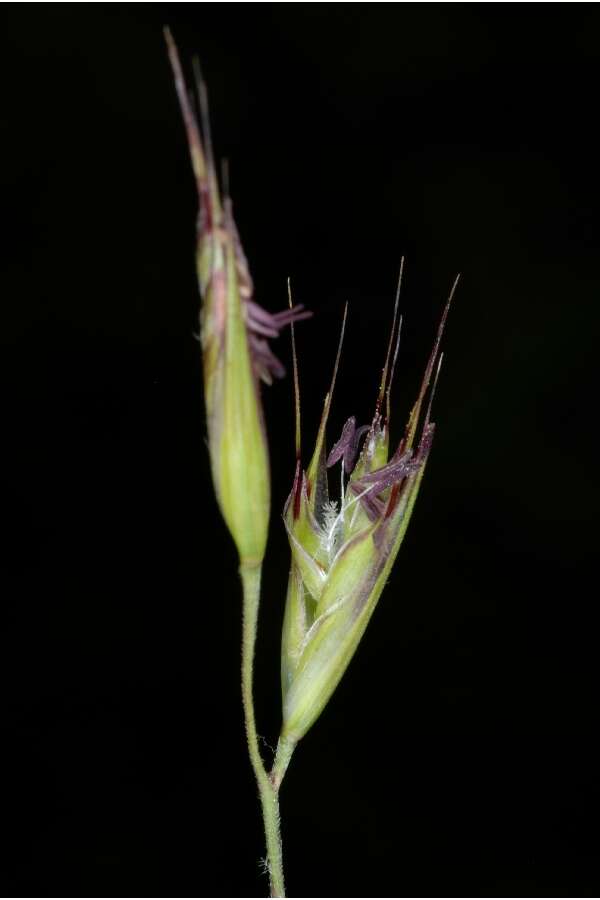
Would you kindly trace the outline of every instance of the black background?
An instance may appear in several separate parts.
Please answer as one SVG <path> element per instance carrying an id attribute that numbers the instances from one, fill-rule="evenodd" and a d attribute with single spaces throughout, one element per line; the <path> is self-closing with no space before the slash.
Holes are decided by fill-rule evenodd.
<path id="1" fill-rule="evenodd" d="M 244 747 L 239 692 L 240 605 L 235 554 L 213 500 L 206 453 L 193 255 L 196 198 L 160 27 L 169 22 L 185 58 L 198 51 L 208 83 L 217 153 L 228 158 L 237 218 L 261 303 L 273 311 L 286 305 L 286 276 L 316 317 L 298 329 L 306 453 L 310 450 L 332 365 L 344 301 L 350 301 L 349 325 L 329 439 L 350 414 L 369 419 L 386 342 L 400 255 L 407 257 L 402 307 L 405 319 L 392 422 L 399 438 L 450 285 L 458 270 L 464 275 L 444 340 L 445 361 L 435 407 L 438 433 L 420 498 L 396 567 L 369 630 L 332 702 L 298 750 L 282 792 L 287 882 L 291 895 L 594 895 L 600 891 L 597 642 L 596 375 L 600 310 L 598 85 L 600 13 L 595 5 L 422 6 L 328 5 L 16 7 L 2 9 L 1 189 L 3 222 L 1 288 L 3 598 L 1 644 L 3 703 L 2 817 L 10 831 L 0 878 L 5 892 L 46 895 L 263 895 L 261 819 Z M 256 670 L 258 727 L 272 745 L 279 727 L 278 647 L 289 556 L 279 514 L 293 477 L 293 417 L 290 379 L 264 393 L 272 453 L 273 509 Z M 289 362 L 288 340 L 276 349 Z"/>

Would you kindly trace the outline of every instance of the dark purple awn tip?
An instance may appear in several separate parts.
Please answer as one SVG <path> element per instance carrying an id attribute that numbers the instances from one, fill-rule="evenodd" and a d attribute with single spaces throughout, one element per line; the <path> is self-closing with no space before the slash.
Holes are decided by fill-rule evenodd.
<path id="1" fill-rule="evenodd" d="M 417 455 L 418 460 L 422 462 L 426 459 L 431 448 L 435 431 L 435 423 L 427 422 L 424 428 L 419 445 Z"/>
<path id="2" fill-rule="evenodd" d="M 293 490 L 293 514 L 294 520 L 297 520 L 300 514 L 301 504 L 301 499 L 303 476 L 300 458 L 296 463 Z"/>
<path id="3" fill-rule="evenodd" d="M 330 452 L 326 464 L 328 468 L 330 467 L 343 457 L 343 463 L 344 471 L 349 474 L 353 471 L 358 453 L 359 445 L 360 440 L 363 434 L 369 430 L 369 426 L 362 426 L 356 429 L 356 419 L 352 416 L 344 424 L 341 436 Z"/>

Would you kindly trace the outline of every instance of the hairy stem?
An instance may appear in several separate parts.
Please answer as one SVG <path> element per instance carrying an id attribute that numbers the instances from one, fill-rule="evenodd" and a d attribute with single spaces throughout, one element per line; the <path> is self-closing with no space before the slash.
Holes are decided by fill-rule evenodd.
<path id="1" fill-rule="evenodd" d="M 264 824 L 271 897 L 285 897 L 278 795 L 279 782 L 276 787 L 264 767 L 259 748 L 253 701 L 253 667 L 260 594 L 261 566 L 240 565 L 240 573 L 243 590 L 242 684 L 242 697 L 249 754 L 259 790 Z"/>

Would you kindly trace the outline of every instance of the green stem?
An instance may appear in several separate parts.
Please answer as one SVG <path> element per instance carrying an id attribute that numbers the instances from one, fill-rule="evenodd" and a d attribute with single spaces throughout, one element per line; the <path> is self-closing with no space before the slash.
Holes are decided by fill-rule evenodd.
<path id="1" fill-rule="evenodd" d="M 253 665 L 260 595 L 261 566 L 240 565 L 240 573 L 243 589 L 242 685 L 242 695 L 249 755 L 259 789 L 264 824 L 271 897 L 285 897 L 278 795 L 279 784 L 275 787 L 265 769 L 260 752 L 256 727 L 253 699 Z"/>

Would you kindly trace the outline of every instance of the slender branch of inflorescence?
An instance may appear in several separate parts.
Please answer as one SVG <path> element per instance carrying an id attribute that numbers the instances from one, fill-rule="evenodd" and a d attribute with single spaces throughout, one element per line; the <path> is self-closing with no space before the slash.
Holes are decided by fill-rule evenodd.
<path id="1" fill-rule="evenodd" d="M 291 754 L 287 747 L 283 750 L 279 765 L 274 767 L 276 778 L 271 777 L 265 769 L 260 752 L 255 717 L 253 698 L 253 666 L 259 606 L 261 575 L 261 566 L 249 566 L 241 565 L 240 572 L 243 590 L 242 686 L 242 696 L 249 755 L 258 786 L 264 824 L 271 897 L 285 897 L 278 794 L 281 781 Z"/>

